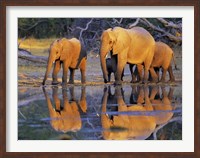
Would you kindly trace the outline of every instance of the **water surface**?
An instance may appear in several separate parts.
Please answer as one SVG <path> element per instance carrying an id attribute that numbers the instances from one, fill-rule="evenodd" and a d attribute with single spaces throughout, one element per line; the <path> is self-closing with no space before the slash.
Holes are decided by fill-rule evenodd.
<path id="1" fill-rule="evenodd" d="M 182 140 L 182 91 L 181 86 L 174 86 L 164 85 L 160 86 L 126 85 L 113 87 L 113 85 L 101 85 L 97 86 L 69 86 L 65 88 L 54 86 L 53 87 L 25 88 L 19 87 L 18 92 L 18 140 L 56 140 L 60 139 L 65 140 L 147 140 Z"/>

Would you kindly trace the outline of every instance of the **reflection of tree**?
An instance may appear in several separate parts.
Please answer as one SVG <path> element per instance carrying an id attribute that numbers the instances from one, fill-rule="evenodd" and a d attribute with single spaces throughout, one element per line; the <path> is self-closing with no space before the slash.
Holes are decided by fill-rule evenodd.
<path id="1" fill-rule="evenodd" d="M 72 99 L 73 100 L 69 101 L 67 95 L 67 91 L 66 89 L 62 89 L 62 94 L 63 98 L 62 101 L 59 99 L 58 94 L 58 87 L 52 87 L 53 94 L 52 95 L 54 101 L 55 107 L 56 108 L 54 108 L 50 99 L 44 87 L 43 90 L 47 103 L 51 120 L 50 122 L 52 127 L 57 131 L 61 131 L 61 132 L 65 133 L 69 131 L 76 131 L 80 130 L 82 125 L 79 107 L 80 107 L 83 112 L 86 112 L 87 108 L 87 104 L 85 99 L 85 88 L 82 88 L 81 98 L 79 102 L 76 101 L 73 93 L 74 89 L 74 87 L 71 87 L 70 91 L 72 92 L 71 95 Z M 61 103 L 63 100 L 63 107 Z"/>
<path id="2" fill-rule="evenodd" d="M 102 103 L 102 107 L 101 122 L 104 129 L 103 134 L 104 139 L 146 139 L 153 133 L 156 140 L 156 134 L 158 130 L 166 125 L 167 123 L 180 120 L 182 118 L 173 118 L 172 120 L 173 114 L 173 110 L 176 108 L 172 106 L 171 102 L 173 95 L 174 88 L 170 88 L 169 94 L 168 95 L 164 87 L 161 88 L 162 92 L 163 93 L 159 93 L 159 87 L 153 87 L 151 92 L 149 87 L 136 86 L 132 86 L 132 92 L 130 98 L 130 104 L 126 104 L 124 101 L 121 87 L 116 87 L 115 90 L 114 98 L 117 104 L 117 107 L 114 113 L 107 111 L 108 109 L 107 104 L 110 106 L 109 102 L 112 102 L 108 99 L 112 98 L 110 96 L 114 96 L 109 92 L 110 87 L 108 88 L 104 88 L 104 93 Z M 150 92 L 150 96 L 149 93 Z"/>

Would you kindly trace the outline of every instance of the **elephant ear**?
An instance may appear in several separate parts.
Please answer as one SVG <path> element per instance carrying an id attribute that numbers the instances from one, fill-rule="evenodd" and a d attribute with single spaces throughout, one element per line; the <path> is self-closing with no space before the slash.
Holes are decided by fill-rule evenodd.
<path id="1" fill-rule="evenodd" d="M 66 40 L 64 39 L 62 39 L 59 43 L 60 55 L 60 59 L 61 61 L 65 60 L 66 56 L 65 48 L 63 47 L 66 47 Z"/>
<path id="2" fill-rule="evenodd" d="M 116 38 L 115 42 L 113 44 L 113 55 L 115 55 L 128 48 L 129 46 L 129 44 L 131 39 L 128 33 L 127 33 L 125 29 L 119 28 L 121 29 L 114 30 L 113 33 L 115 34 Z"/>

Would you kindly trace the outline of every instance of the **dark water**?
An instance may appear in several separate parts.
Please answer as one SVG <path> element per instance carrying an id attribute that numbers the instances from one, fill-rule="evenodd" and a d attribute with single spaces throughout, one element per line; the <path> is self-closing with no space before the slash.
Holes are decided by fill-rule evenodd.
<path id="1" fill-rule="evenodd" d="M 182 140 L 182 91 L 181 86 L 136 86 L 126 85 L 114 87 L 113 85 L 108 85 L 104 86 L 73 86 L 65 88 L 60 87 L 32 88 L 19 88 L 18 115 L 18 140 L 53 140 L 57 139 L 80 140 L 103 140 L 107 139 L 124 140 L 142 140 L 146 139 L 151 140 Z"/>

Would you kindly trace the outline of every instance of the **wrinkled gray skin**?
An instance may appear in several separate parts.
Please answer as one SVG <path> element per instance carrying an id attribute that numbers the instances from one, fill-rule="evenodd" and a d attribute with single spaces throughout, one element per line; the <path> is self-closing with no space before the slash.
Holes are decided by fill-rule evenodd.
<path id="1" fill-rule="evenodd" d="M 112 81 L 111 80 L 111 75 L 113 72 L 114 75 L 114 77 L 117 69 L 117 64 L 116 59 L 112 58 L 107 58 L 106 61 L 106 65 L 108 73 L 108 82 Z M 121 76 L 121 80 L 123 81 L 124 72 L 124 68 Z"/>

